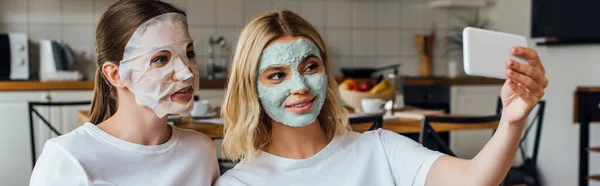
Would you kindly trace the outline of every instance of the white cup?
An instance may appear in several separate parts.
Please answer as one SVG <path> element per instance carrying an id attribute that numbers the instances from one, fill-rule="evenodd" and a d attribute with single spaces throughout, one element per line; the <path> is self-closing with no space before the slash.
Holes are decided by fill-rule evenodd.
<path id="1" fill-rule="evenodd" d="M 376 98 L 370 98 L 366 99 L 361 99 L 361 103 L 362 111 L 365 113 L 382 113 L 384 112 L 384 108 L 382 106 L 387 102 L 383 100 Z"/>
<path id="2" fill-rule="evenodd" d="M 191 110 L 191 115 L 194 116 L 204 116 L 208 114 L 209 114 L 210 106 L 210 104 L 208 100 L 198 100 L 200 101 L 195 101 L 193 108 L 192 112 Z"/>

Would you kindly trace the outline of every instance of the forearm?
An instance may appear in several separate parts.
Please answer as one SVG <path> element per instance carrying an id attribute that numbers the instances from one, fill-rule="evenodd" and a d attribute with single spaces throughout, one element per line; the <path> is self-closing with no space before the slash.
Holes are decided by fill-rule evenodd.
<path id="1" fill-rule="evenodd" d="M 512 49 L 513 55 L 527 59 L 527 64 L 522 64 L 510 59 L 506 64 L 507 72 L 506 70 L 507 79 L 502 87 L 501 94 L 503 109 L 502 118 L 496 132 L 486 145 L 473 159 L 469 160 L 462 159 L 450 156 L 444 156 L 436 160 L 429 171 L 426 181 L 428 186 L 437 185 L 499 185 L 509 170 L 516 154 L 527 116 L 544 95 L 544 89 L 548 86 L 548 81 L 545 77 L 545 71 L 536 52 L 530 49 L 522 47 L 516 47 Z"/>
<path id="2" fill-rule="evenodd" d="M 465 170 L 465 180 L 470 180 L 475 181 L 476 185 L 499 185 L 504 177 L 505 177 L 511 166 L 516 154 L 523 129 L 525 120 L 518 123 L 511 123 L 507 122 L 502 118 L 496 132 L 481 151 L 471 160 L 469 160 L 467 168 Z"/>

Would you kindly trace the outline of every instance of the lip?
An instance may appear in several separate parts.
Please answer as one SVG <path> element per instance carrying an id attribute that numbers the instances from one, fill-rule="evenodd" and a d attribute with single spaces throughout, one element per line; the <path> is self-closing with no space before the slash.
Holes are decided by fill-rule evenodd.
<path id="1" fill-rule="evenodd" d="M 314 104 L 315 100 L 317 100 L 317 96 L 315 96 L 311 98 L 306 98 L 295 101 L 294 102 L 285 104 L 284 107 L 286 110 L 292 113 L 300 115 L 304 114 L 310 111 L 312 108 Z M 301 107 L 290 107 L 293 105 L 300 104 L 303 103 L 307 103 L 307 104 Z"/>
<path id="2" fill-rule="evenodd" d="M 193 92 L 193 88 L 191 86 L 187 86 L 187 87 L 181 89 L 188 89 L 188 91 L 182 93 L 178 93 L 176 92 L 171 95 L 171 99 L 174 101 L 189 101 L 192 97 Z"/>

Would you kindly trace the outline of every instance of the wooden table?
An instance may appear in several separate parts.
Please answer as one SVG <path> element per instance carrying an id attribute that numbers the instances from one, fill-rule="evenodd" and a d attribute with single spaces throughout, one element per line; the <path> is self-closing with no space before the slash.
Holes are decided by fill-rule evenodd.
<path id="1" fill-rule="evenodd" d="M 574 93 L 573 110 L 573 122 L 580 124 L 579 147 L 579 169 L 578 180 L 579 186 L 587 186 L 590 179 L 591 180 L 600 181 L 600 174 L 592 175 L 589 174 L 589 153 L 600 153 L 600 147 L 589 147 L 590 129 L 590 124 L 593 122 L 600 122 L 600 87 L 577 87 L 577 89 Z"/>
<path id="2" fill-rule="evenodd" d="M 399 133 L 419 133 L 422 120 L 418 119 L 402 118 L 395 119 L 384 120 L 383 129 L 385 129 Z M 182 119 L 184 124 L 179 124 L 175 126 L 196 131 L 203 133 L 212 138 L 222 138 L 223 134 L 223 125 L 218 124 L 193 122 L 190 118 Z M 499 122 L 488 122 L 490 123 L 472 124 L 468 125 L 448 123 L 431 123 L 431 126 L 438 132 L 444 132 L 464 130 L 472 130 L 495 129 L 498 127 Z M 366 123 L 362 124 L 353 124 L 351 126 L 354 131 L 361 132 L 367 131 L 371 127 L 372 123 Z M 82 124 L 89 121 L 89 111 L 85 110 L 80 110 L 78 113 L 78 119 Z"/>

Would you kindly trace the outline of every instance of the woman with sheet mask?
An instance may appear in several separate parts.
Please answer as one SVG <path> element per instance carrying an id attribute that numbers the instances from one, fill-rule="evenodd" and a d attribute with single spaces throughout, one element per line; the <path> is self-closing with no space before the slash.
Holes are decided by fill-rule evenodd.
<path id="1" fill-rule="evenodd" d="M 242 161 L 217 180 L 216 186 L 238 186 L 242 185 L 259 186 L 302 185 L 320 186 L 331 185 L 374 185 L 381 186 L 404 185 L 498 185 L 508 170 L 515 155 L 526 117 L 542 96 L 547 85 L 543 67 L 535 51 L 527 48 L 515 48 L 514 55 L 528 59 L 529 65 L 507 61 L 507 74 L 509 78 L 505 83 L 501 92 L 504 107 L 501 122 L 494 136 L 477 156 L 470 160 L 451 157 L 425 148 L 416 142 L 393 132 L 382 129 L 360 133 L 350 131 L 347 111 L 341 105 L 337 84 L 329 68 L 330 64 L 325 45 L 314 27 L 297 15 L 288 11 L 279 11 L 263 15 L 250 22 L 242 32 L 236 49 L 224 105 L 220 111 L 225 123 L 223 151 L 228 158 Z"/>
<path id="2" fill-rule="evenodd" d="M 47 141 L 32 174 L 30 185 L 211 185 L 219 175 L 215 146 L 210 138 L 198 132 L 181 129 L 167 124 L 167 114 L 189 114 L 193 106 L 193 96 L 198 88 L 198 66 L 195 58 L 194 43 L 189 34 L 185 13 L 167 3 L 149 0 L 122 0 L 110 6 L 100 19 L 96 33 L 96 44 L 98 55 L 98 68 L 95 79 L 96 82 L 91 110 L 91 121 L 64 135 Z"/>

